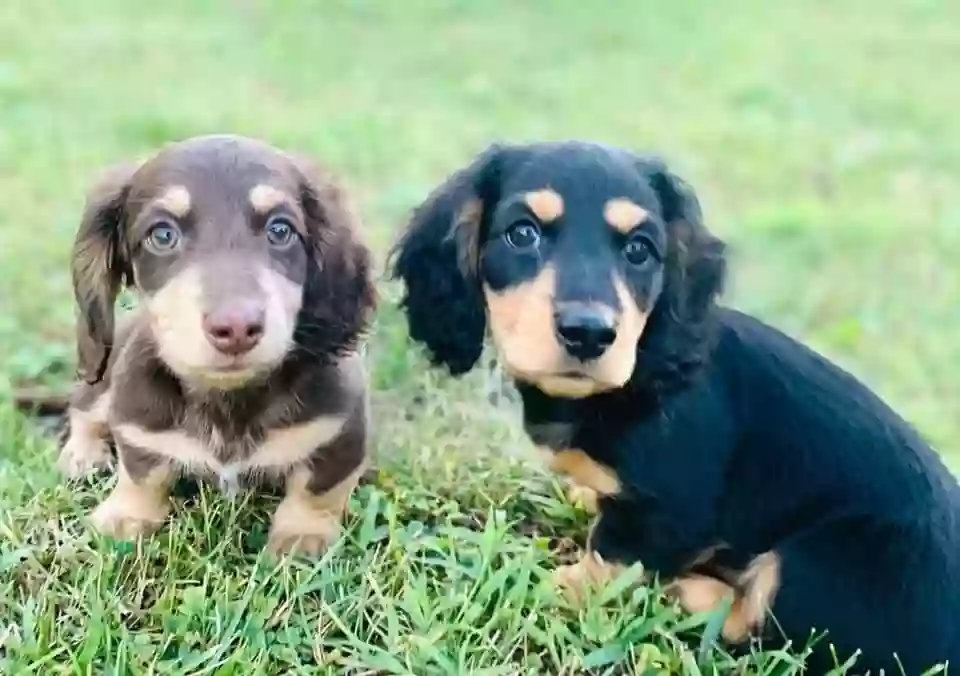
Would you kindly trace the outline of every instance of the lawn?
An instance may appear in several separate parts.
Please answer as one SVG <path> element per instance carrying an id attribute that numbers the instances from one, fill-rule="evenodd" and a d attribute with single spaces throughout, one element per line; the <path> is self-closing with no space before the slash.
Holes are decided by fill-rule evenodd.
<path id="1" fill-rule="evenodd" d="M 771 653 L 735 660 L 697 643 L 706 618 L 686 618 L 654 590 L 609 591 L 580 612 L 563 604 L 541 578 L 582 542 L 589 520 L 535 464 L 508 390 L 482 369 L 455 383 L 428 369 L 406 338 L 393 284 L 382 282 L 383 303 L 367 349 L 374 392 L 376 475 L 354 497 L 348 537 L 321 562 L 280 565 L 258 555 L 272 502 L 203 491 L 183 504 L 157 538 L 127 546 L 96 538 L 82 521 L 110 482 L 65 488 L 53 468 L 54 444 L 35 424 L 12 410 L 10 391 L 23 383 L 66 387 L 74 365 L 68 254 L 86 187 L 101 166 L 192 134 L 223 131 L 255 136 L 320 157 L 351 185 L 381 260 L 409 209 L 439 180 L 492 140 L 582 137 L 659 151 L 698 188 L 710 223 L 733 247 L 733 285 L 727 299 L 809 342 L 873 386 L 931 439 L 955 468 L 960 457 L 960 209 L 960 91 L 952 64 L 960 61 L 960 3 L 931 0 L 809 0 L 803 3 L 693 0 L 586 3 L 581 1 L 179 0 L 148 4 L 118 0 L 6 1 L 0 9 L 0 579 L 0 674 L 358 674 L 797 673 L 795 658 Z"/>

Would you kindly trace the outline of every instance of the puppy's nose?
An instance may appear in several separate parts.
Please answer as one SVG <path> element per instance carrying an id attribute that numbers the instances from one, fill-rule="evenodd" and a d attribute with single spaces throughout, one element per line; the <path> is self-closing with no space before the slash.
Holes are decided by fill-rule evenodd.
<path id="1" fill-rule="evenodd" d="M 264 310 L 256 304 L 243 302 L 222 305 L 204 316 L 203 325 L 208 341 L 219 351 L 225 354 L 236 356 L 248 352 L 260 342 L 264 332 Z"/>
<path id="2" fill-rule="evenodd" d="M 601 356 L 614 342 L 617 334 L 613 314 L 604 308 L 577 303 L 557 311 L 554 318 L 556 331 L 561 343 L 570 355 L 582 361 L 592 360 Z"/>

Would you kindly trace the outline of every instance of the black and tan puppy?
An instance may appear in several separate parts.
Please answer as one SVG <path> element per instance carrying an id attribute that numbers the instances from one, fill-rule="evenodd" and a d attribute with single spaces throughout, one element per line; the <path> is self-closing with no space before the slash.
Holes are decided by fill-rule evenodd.
<path id="1" fill-rule="evenodd" d="M 68 410 L 69 431 L 58 463 L 71 478 L 112 463 L 106 439 L 113 437 L 119 456 L 117 485 L 91 516 L 97 529 L 112 536 L 130 538 L 156 530 L 170 513 L 170 486 L 181 473 L 215 478 L 228 487 L 253 478 L 283 480 L 286 494 L 273 517 L 267 548 L 275 552 L 319 553 L 337 538 L 344 507 L 365 466 L 368 417 L 365 372 L 356 348 L 375 304 L 368 254 L 343 192 L 321 168 L 252 139 L 209 135 L 171 144 L 141 164 L 111 169 L 90 194 L 75 245 L 72 274 L 79 308 L 78 341 L 80 382 Z M 119 290 L 128 284 L 138 293 L 139 307 L 114 329 L 114 306 Z"/>
<path id="2" fill-rule="evenodd" d="M 960 664 L 960 490 L 956 481 L 916 431 L 857 380 L 816 353 L 756 319 L 715 304 L 725 277 L 725 245 L 705 228 L 695 193 L 659 161 L 593 144 L 568 142 L 492 148 L 453 176 L 419 207 L 394 253 L 393 268 L 407 288 L 402 303 L 413 339 L 425 344 L 433 361 L 458 375 L 472 369 L 488 331 L 504 367 L 514 377 L 524 402 L 525 427 L 534 441 L 549 450 L 552 467 L 599 494 L 599 512 L 583 561 L 555 572 L 558 582 L 575 588 L 637 561 L 670 582 L 688 610 L 708 610 L 729 592 L 735 596 L 723 633 L 735 645 L 753 634 L 803 647 L 813 633 L 827 632 L 809 668 L 822 674 L 833 644 L 841 661 L 862 650 L 856 671 L 899 673 L 894 652 L 909 675 L 947 660 Z M 770 609 L 776 622 L 763 622 Z"/>

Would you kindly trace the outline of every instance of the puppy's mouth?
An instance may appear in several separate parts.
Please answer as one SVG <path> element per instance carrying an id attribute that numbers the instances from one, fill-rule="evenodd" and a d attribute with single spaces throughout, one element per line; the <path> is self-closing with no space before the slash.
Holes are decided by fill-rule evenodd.
<path id="1" fill-rule="evenodd" d="M 551 374 L 551 377 L 565 379 L 576 380 L 593 381 L 592 377 L 580 370 L 566 370 Z"/>
<path id="2" fill-rule="evenodd" d="M 255 367 L 247 363 L 243 359 L 239 358 L 223 364 L 212 365 L 209 369 L 211 373 L 229 373 L 233 374 L 253 371 L 257 370 Z"/>
<path id="3" fill-rule="evenodd" d="M 238 389 L 249 385 L 263 378 L 276 367 L 276 362 L 257 359 L 250 354 L 234 356 L 219 355 L 215 359 L 203 364 L 199 364 L 190 369 L 190 379 L 200 386 L 223 390 Z"/>

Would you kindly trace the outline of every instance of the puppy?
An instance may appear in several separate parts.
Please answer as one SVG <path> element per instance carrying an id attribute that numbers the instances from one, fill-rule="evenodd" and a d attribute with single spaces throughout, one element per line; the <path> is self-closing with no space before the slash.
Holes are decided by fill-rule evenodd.
<path id="1" fill-rule="evenodd" d="M 762 321 L 716 304 L 726 276 L 725 244 L 706 230 L 694 191 L 660 161 L 592 143 L 564 142 L 492 147 L 441 185 L 416 211 L 392 254 L 392 273 L 406 285 L 402 303 L 412 339 L 424 344 L 432 361 L 458 375 L 472 369 L 488 331 L 503 367 L 512 375 L 522 396 L 525 428 L 534 442 L 548 451 L 551 467 L 595 491 L 599 512 L 582 562 L 556 571 L 557 582 L 574 588 L 610 577 L 621 567 L 638 561 L 667 581 L 689 611 L 708 611 L 729 594 L 734 602 L 723 632 L 732 645 L 754 636 L 803 648 L 813 633 L 827 632 L 808 664 L 814 674 L 827 670 L 833 644 L 841 661 L 861 650 L 857 669 L 915 674 L 940 662 L 960 663 L 960 491 L 956 480 L 915 430 L 849 374 Z M 763 622 L 771 609 L 776 622 Z"/>
<path id="2" fill-rule="evenodd" d="M 107 439 L 114 441 L 119 461 L 115 488 L 91 515 L 95 528 L 119 539 L 155 532 L 169 514 L 171 483 L 183 473 L 217 479 L 226 489 L 264 479 L 282 480 L 286 492 L 272 519 L 267 548 L 276 553 L 321 553 L 336 539 L 345 505 L 366 464 L 368 409 L 365 372 L 356 348 L 376 303 L 368 252 L 342 190 L 319 167 L 255 140 L 228 136 L 205 136 L 171 144 L 143 163 L 110 169 L 90 193 L 75 244 L 72 265 L 74 291 L 79 310 L 77 334 L 80 381 L 68 409 L 68 432 L 58 463 L 73 478 L 112 464 Z M 123 286 L 135 289 L 139 307 L 114 329 L 114 304 Z"/>

